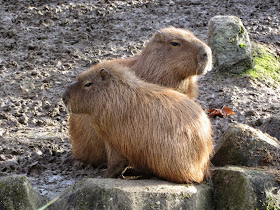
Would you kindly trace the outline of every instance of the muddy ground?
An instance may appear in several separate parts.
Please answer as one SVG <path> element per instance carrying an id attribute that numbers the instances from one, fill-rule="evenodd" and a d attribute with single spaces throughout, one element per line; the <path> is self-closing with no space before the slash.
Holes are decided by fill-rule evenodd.
<path id="1" fill-rule="evenodd" d="M 191 0 L 187 1 L 162 1 L 142 0 L 116 1 L 106 0 L 102 1 L 30 0 L 0 0 L 0 141 L 0 176 L 15 174 L 23 174 L 27 176 L 39 192 L 51 198 L 65 188 L 83 177 L 95 177 L 102 176 L 104 168 L 95 169 L 74 159 L 71 154 L 71 146 L 69 142 L 67 114 L 60 97 L 66 86 L 75 79 L 76 75 L 85 70 L 91 65 L 104 59 L 120 57 L 130 57 L 140 52 L 146 42 L 156 30 L 168 26 L 188 28 L 203 40 L 207 42 L 207 25 L 210 18 L 216 15 L 235 15 L 241 18 L 250 35 L 252 41 L 268 44 L 272 52 L 279 55 L 280 51 L 280 4 L 278 0 L 234 0 L 222 1 L 218 0 L 208 1 Z M 203 108 L 220 108 L 224 105 L 229 106 L 236 114 L 227 118 L 218 118 L 212 119 L 215 132 L 214 138 L 216 141 L 230 123 L 235 122 L 245 123 L 251 125 L 279 112 L 280 87 L 266 82 L 252 80 L 248 78 L 231 77 L 212 71 L 200 79 L 200 94 L 197 101 L 202 104 Z"/>

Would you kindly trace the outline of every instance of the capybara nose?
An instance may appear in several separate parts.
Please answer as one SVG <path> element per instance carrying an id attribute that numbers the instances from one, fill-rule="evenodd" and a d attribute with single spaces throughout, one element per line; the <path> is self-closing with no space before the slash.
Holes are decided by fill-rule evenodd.
<path id="1" fill-rule="evenodd" d="M 70 99 L 70 91 L 71 87 L 75 85 L 77 82 L 72 82 L 67 88 L 62 97 L 64 103 L 66 106 L 69 101 Z"/>
<path id="2" fill-rule="evenodd" d="M 201 60 L 206 61 L 208 58 L 208 53 L 203 47 L 201 50 L 200 48 L 199 56 Z"/>
<path id="3" fill-rule="evenodd" d="M 70 96 L 69 91 L 70 93 L 69 88 L 69 86 L 64 93 L 62 97 L 64 103 L 66 106 L 69 100 L 70 100 Z"/>
<path id="4" fill-rule="evenodd" d="M 202 54 L 201 56 L 203 60 L 206 60 L 208 56 L 206 52 L 202 53 Z"/>
<path id="5" fill-rule="evenodd" d="M 76 84 L 78 82 L 75 81 L 73 82 L 68 86 L 70 87 Z"/>

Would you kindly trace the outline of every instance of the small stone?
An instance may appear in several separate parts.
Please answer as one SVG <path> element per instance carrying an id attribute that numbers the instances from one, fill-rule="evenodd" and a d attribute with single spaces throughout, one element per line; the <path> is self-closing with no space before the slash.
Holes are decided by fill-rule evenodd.
<path id="1" fill-rule="evenodd" d="M 0 112 L 0 119 L 8 119 L 8 116 L 4 113 Z"/>
<path id="2" fill-rule="evenodd" d="M 42 126 L 46 124 L 43 120 L 37 120 L 36 122 L 36 126 Z"/>
<path id="3" fill-rule="evenodd" d="M 4 161 L 8 159 L 4 156 L 6 155 L 1 154 L 0 157 L 0 161 Z"/>
<path id="4" fill-rule="evenodd" d="M 47 101 L 45 101 L 43 106 L 45 109 L 49 109 L 50 107 L 50 103 Z"/>
<path id="5" fill-rule="evenodd" d="M 11 108 L 10 106 L 5 106 L 1 109 L 3 109 L 3 111 L 8 112 L 12 109 Z"/>
<path id="6" fill-rule="evenodd" d="M 31 76 L 38 76 L 38 72 L 36 71 L 32 71 L 31 74 Z"/>
<path id="7" fill-rule="evenodd" d="M 248 116 L 256 116 L 257 114 L 258 113 L 253 110 L 250 110 L 246 112 L 245 115 Z"/>
<path id="8" fill-rule="evenodd" d="M 20 123 L 26 125 L 28 121 L 28 118 L 24 115 L 20 117 L 19 116 L 18 121 Z"/>

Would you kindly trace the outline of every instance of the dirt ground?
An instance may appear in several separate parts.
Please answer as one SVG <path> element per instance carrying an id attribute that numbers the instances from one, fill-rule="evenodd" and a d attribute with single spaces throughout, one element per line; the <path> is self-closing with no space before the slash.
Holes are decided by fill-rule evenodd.
<path id="1" fill-rule="evenodd" d="M 264 43 L 268 45 L 273 53 L 280 55 L 280 5 L 279 0 L 221 0 L 206 1 L 192 0 L 188 1 L 176 0 L 165 1 L 157 0 L 126 1 L 98 0 L 94 1 L 56 0 L 0 0 L 0 142 L 0 176 L 15 174 L 24 174 L 29 178 L 34 186 L 41 194 L 52 198 L 64 189 L 84 177 L 95 177 L 102 176 L 104 168 L 94 168 L 90 165 L 86 165 L 74 159 L 71 154 L 71 146 L 69 142 L 67 115 L 66 111 L 61 100 L 61 96 L 66 86 L 74 80 L 77 74 L 85 70 L 91 65 L 104 59 L 120 57 L 130 57 L 140 52 L 146 42 L 156 30 L 171 25 L 177 27 L 187 28 L 195 33 L 202 40 L 207 41 L 207 27 L 209 19 L 216 15 L 235 15 L 241 18 L 250 35 L 252 41 Z M 245 123 L 251 125 L 279 112 L 280 87 L 264 82 L 252 80 L 248 78 L 231 77 L 212 71 L 200 79 L 199 102 L 205 110 L 209 108 L 221 108 L 225 105 L 230 107 L 236 114 L 227 118 L 212 118 L 215 133 L 214 137 L 215 142 L 231 122 Z"/>

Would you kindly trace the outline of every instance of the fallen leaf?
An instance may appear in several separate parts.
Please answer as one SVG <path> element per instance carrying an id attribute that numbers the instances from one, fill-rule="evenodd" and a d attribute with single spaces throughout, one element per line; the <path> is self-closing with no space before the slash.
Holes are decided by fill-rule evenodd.
<path id="1" fill-rule="evenodd" d="M 208 115 L 210 116 L 217 117 L 215 116 L 224 117 L 224 118 L 230 115 L 234 115 L 234 112 L 228 107 L 224 107 L 221 109 L 208 109 Z"/>
<path id="2" fill-rule="evenodd" d="M 217 116 L 222 117 L 223 116 L 220 109 L 208 109 L 208 115 L 211 116 L 216 117 Z"/>
<path id="3" fill-rule="evenodd" d="M 229 107 L 225 107 L 223 108 L 222 109 L 222 113 L 223 117 L 226 117 L 230 115 L 234 115 L 234 113 Z"/>

